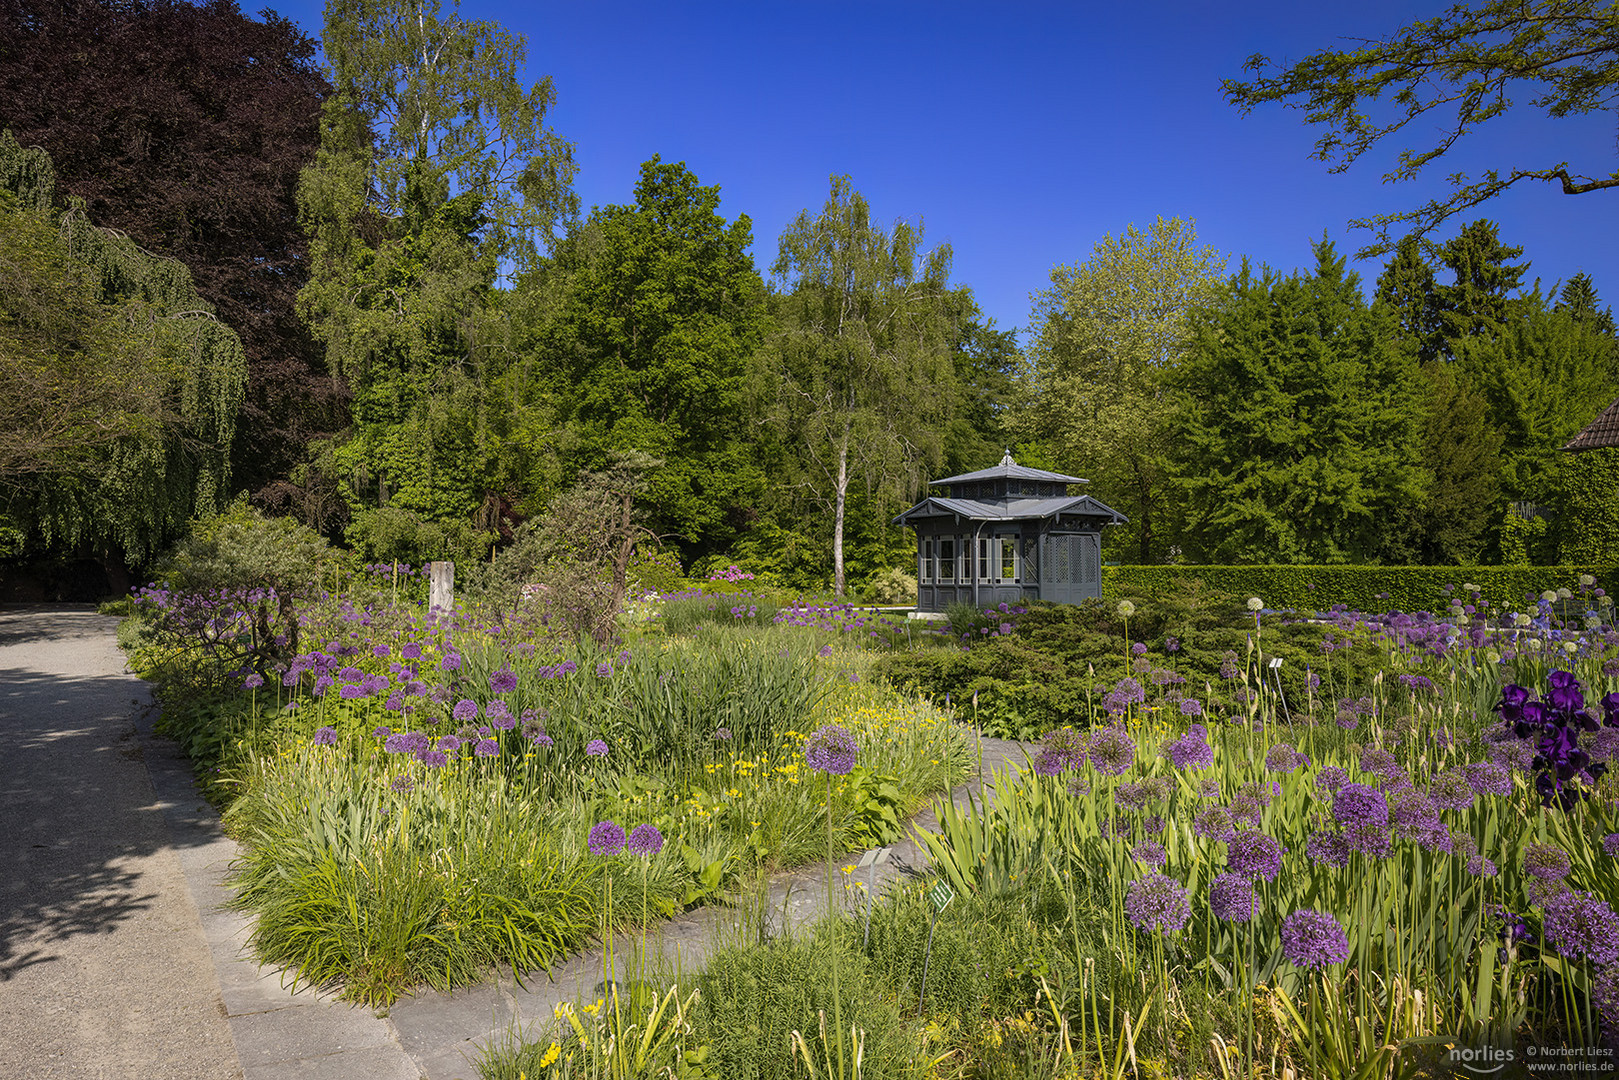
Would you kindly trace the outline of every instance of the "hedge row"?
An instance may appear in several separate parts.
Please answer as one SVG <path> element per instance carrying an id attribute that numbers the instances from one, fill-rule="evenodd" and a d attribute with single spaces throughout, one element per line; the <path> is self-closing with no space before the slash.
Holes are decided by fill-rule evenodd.
<path id="1" fill-rule="evenodd" d="M 1567 588 L 1578 594 L 1580 575 L 1592 575 L 1599 587 L 1607 587 L 1610 579 L 1619 579 L 1615 567 L 1582 565 L 1538 566 L 1191 565 L 1131 565 L 1103 567 L 1103 594 L 1110 599 L 1150 596 L 1199 580 L 1205 587 L 1243 597 L 1258 596 L 1268 608 L 1324 611 L 1339 603 L 1361 612 L 1442 611 L 1465 584 L 1477 585 L 1493 608 L 1524 609 L 1526 598 L 1550 589 Z"/>

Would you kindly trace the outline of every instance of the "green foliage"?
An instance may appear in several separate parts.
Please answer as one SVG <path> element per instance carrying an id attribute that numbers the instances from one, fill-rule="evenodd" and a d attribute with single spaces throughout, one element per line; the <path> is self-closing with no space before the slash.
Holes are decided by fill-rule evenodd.
<path id="1" fill-rule="evenodd" d="M 1550 533 L 1556 545 L 1556 560 L 1562 563 L 1608 566 L 1619 565 L 1619 456 L 1619 449 L 1604 448 L 1564 456 L 1554 470 L 1554 487 L 1557 516 L 1551 524 Z"/>
<path id="2" fill-rule="evenodd" d="M 1452 599 L 1444 586 L 1479 585 L 1482 595 L 1495 609 L 1518 610 L 1528 595 L 1559 588 L 1572 588 L 1582 574 L 1592 574 L 1600 584 L 1611 578 L 1611 567 L 1603 565 L 1517 566 L 1249 566 L 1190 565 L 1184 566 L 1119 566 L 1103 568 L 1104 597 L 1115 598 L 1148 595 L 1194 582 L 1235 597 L 1259 596 L 1269 608 L 1322 612 L 1337 604 L 1366 613 L 1436 611 L 1444 609 Z"/>
<path id="3" fill-rule="evenodd" d="M 344 557 L 331 549 L 323 537 L 290 519 L 269 517 L 239 500 L 223 511 L 194 523 L 189 535 L 162 556 L 155 568 L 162 581 L 172 589 L 189 592 L 267 588 L 291 594 L 310 587 L 344 565 Z"/>
<path id="4" fill-rule="evenodd" d="M 0 485 L 9 491 L 4 525 L 43 545 L 68 547 L 85 542 L 120 548 L 131 559 L 143 559 L 181 533 L 190 517 L 215 511 L 229 485 L 229 449 L 247 381 L 241 340 L 214 317 L 181 264 L 146 254 L 127 238 L 95 227 L 76 200 L 60 215 L 48 207 L 53 180 L 50 164 L 38 151 L 23 151 L 8 132 L 0 137 L 0 367 Z"/>
<path id="5" fill-rule="evenodd" d="M 1186 500 L 1185 540 L 1193 559 L 1298 562 L 1345 562 L 1378 560 L 1383 550 L 1387 517 L 1420 496 L 1420 395 L 1411 356 L 1393 345 L 1388 315 L 1367 306 L 1357 281 L 1326 240 L 1316 245 L 1317 267 L 1311 275 L 1254 275 L 1245 264 L 1213 313 L 1199 318 L 1189 356 L 1172 378 L 1182 401 L 1174 426 L 1176 465 Z"/>
<path id="6" fill-rule="evenodd" d="M 1017 440 L 1038 443 L 1067 471 L 1092 479 L 1099 497 L 1131 520 L 1123 529 L 1109 529 L 1107 539 L 1139 562 L 1153 561 L 1160 553 L 1174 498 L 1169 460 L 1173 403 L 1164 379 L 1181 365 L 1191 339 L 1193 314 L 1214 304 L 1226 260 L 1211 248 L 1197 246 L 1195 222 L 1159 218 L 1145 234 L 1132 225 L 1120 237 L 1106 236 L 1096 244 L 1087 263 L 1053 268 L 1050 288 L 1035 295 L 1035 335 L 1021 381 L 1019 399 L 1006 419 Z"/>
<path id="7" fill-rule="evenodd" d="M 1481 0 L 1473 4 L 1457 4 L 1435 18 L 1414 21 L 1387 38 L 1318 52 L 1284 67 L 1256 54 L 1244 67 L 1257 75 L 1252 81 L 1224 80 L 1228 100 L 1246 110 L 1274 101 L 1304 111 L 1306 121 L 1323 129 L 1312 156 L 1343 172 L 1367 151 L 1406 130 L 1432 133 L 1429 146 L 1402 149 L 1384 181 L 1410 180 L 1478 126 L 1506 114 L 1527 90 L 1527 105 L 1553 119 L 1609 109 L 1615 96 L 1614 8 L 1602 0 Z M 1459 171 L 1448 178 L 1455 191 L 1413 210 L 1373 216 L 1352 224 L 1377 230 L 1377 240 L 1360 254 L 1362 258 L 1394 247 L 1394 230 L 1411 226 L 1419 237 L 1452 217 L 1525 181 L 1558 182 L 1564 194 L 1579 194 L 1619 185 L 1619 176 L 1584 176 L 1566 160 L 1541 168 L 1487 169 L 1474 177 Z M 1386 101 L 1394 105 L 1382 115 L 1373 115 L 1372 108 Z"/>
<path id="8" fill-rule="evenodd" d="M 901 1019 L 900 1005 L 886 989 L 880 972 L 856 950 L 860 928 L 842 920 L 821 923 L 805 934 L 778 938 L 761 947 L 724 949 L 711 956 L 698 984 L 702 994 L 691 1019 L 698 1036 L 711 1046 L 714 1065 L 729 1080 L 786 1080 L 800 1076 L 789 1042 L 794 1030 L 814 1040 L 823 1020 L 831 1026 L 834 970 L 841 995 L 843 1023 L 866 1033 L 862 1076 L 871 1079 L 928 1075 L 918 1056 L 914 1027 Z"/>
<path id="9" fill-rule="evenodd" d="M 469 522 L 462 520 L 430 520 L 401 505 L 392 504 L 358 511 L 344 533 L 344 538 L 357 555 L 368 561 L 387 562 L 398 561 L 413 565 L 439 560 L 448 560 L 464 566 L 481 566 L 488 557 L 495 538 L 492 534 L 480 532 Z"/>
<path id="10" fill-rule="evenodd" d="M 918 592 L 918 583 L 916 575 L 898 567 L 891 567 L 877 572 L 867 578 L 862 590 L 863 594 L 868 603 L 888 606 L 916 604 Z"/>
<path id="11" fill-rule="evenodd" d="M 901 220 L 889 231 L 872 222 L 868 205 L 846 176 L 833 176 L 828 200 L 817 217 L 803 210 L 782 237 L 773 275 L 782 290 L 775 305 L 780 328 L 761 355 L 758 402 L 799 467 L 796 477 L 812 501 L 830 514 L 833 593 L 844 596 L 847 578 L 844 544 L 850 491 L 860 479 L 880 521 L 891 515 L 883 512 L 916 489 L 922 471 L 940 459 L 939 435 L 954 401 L 951 343 L 959 320 L 970 314 L 970 300 L 949 288 L 951 249 L 944 244 L 924 253 L 922 228 Z"/>
<path id="12" fill-rule="evenodd" d="M 764 476 L 741 438 L 744 375 L 766 329 L 765 289 L 749 255 L 751 224 L 745 215 L 729 223 L 719 214 L 720 188 L 702 185 L 682 163 L 663 163 L 656 157 L 642 165 L 633 205 L 598 207 L 561 242 L 546 269 L 523 282 L 524 289 L 556 293 L 557 299 L 532 333 L 536 350 L 554 361 L 555 385 L 571 468 L 600 469 L 613 451 L 638 450 L 662 460 L 647 476 L 643 501 L 654 533 L 680 536 L 689 558 L 728 546 L 762 495 Z"/>

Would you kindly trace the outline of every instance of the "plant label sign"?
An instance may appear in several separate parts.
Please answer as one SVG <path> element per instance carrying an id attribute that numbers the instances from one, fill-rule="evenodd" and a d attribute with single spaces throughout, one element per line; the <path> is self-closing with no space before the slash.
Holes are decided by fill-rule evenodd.
<path id="1" fill-rule="evenodd" d="M 942 912 L 954 898 L 954 892 L 950 885 L 941 881 L 927 893 L 927 898 L 937 914 Z"/>

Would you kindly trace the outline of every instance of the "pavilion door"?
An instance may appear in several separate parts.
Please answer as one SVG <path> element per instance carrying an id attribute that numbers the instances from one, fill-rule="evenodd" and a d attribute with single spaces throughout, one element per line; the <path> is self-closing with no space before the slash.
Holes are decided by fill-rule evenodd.
<path id="1" fill-rule="evenodd" d="M 1061 603 L 1075 603 L 1086 598 L 1101 596 L 1099 535 L 1094 533 L 1048 533 L 1045 538 L 1043 565 L 1041 569 L 1041 594 L 1044 599 Z"/>

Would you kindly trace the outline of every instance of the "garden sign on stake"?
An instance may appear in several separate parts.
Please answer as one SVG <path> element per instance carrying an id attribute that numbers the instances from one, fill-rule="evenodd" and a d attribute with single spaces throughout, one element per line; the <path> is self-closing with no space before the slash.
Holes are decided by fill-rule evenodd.
<path id="1" fill-rule="evenodd" d="M 859 863 L 859 867 L 868 868 L 867 913 L 865 923 L 864 944 L 869 946 L 869 934 L 874 892 L 874 880 L 876 866 L 890 859 L 891 847 L 881 847 L 865 851 Z"/>
<path id="2" fill-rule="evenodd" d="M 924 965 L 920 987 L 918 1012 L 922 1013 L 925 1000 L 926 983 L 933 939 L 938 917 L 954 898 L 954 892 L 950 885 L 940 880 L 926 895 L 933 910 L 928 939 L 924 955 Z"/>

